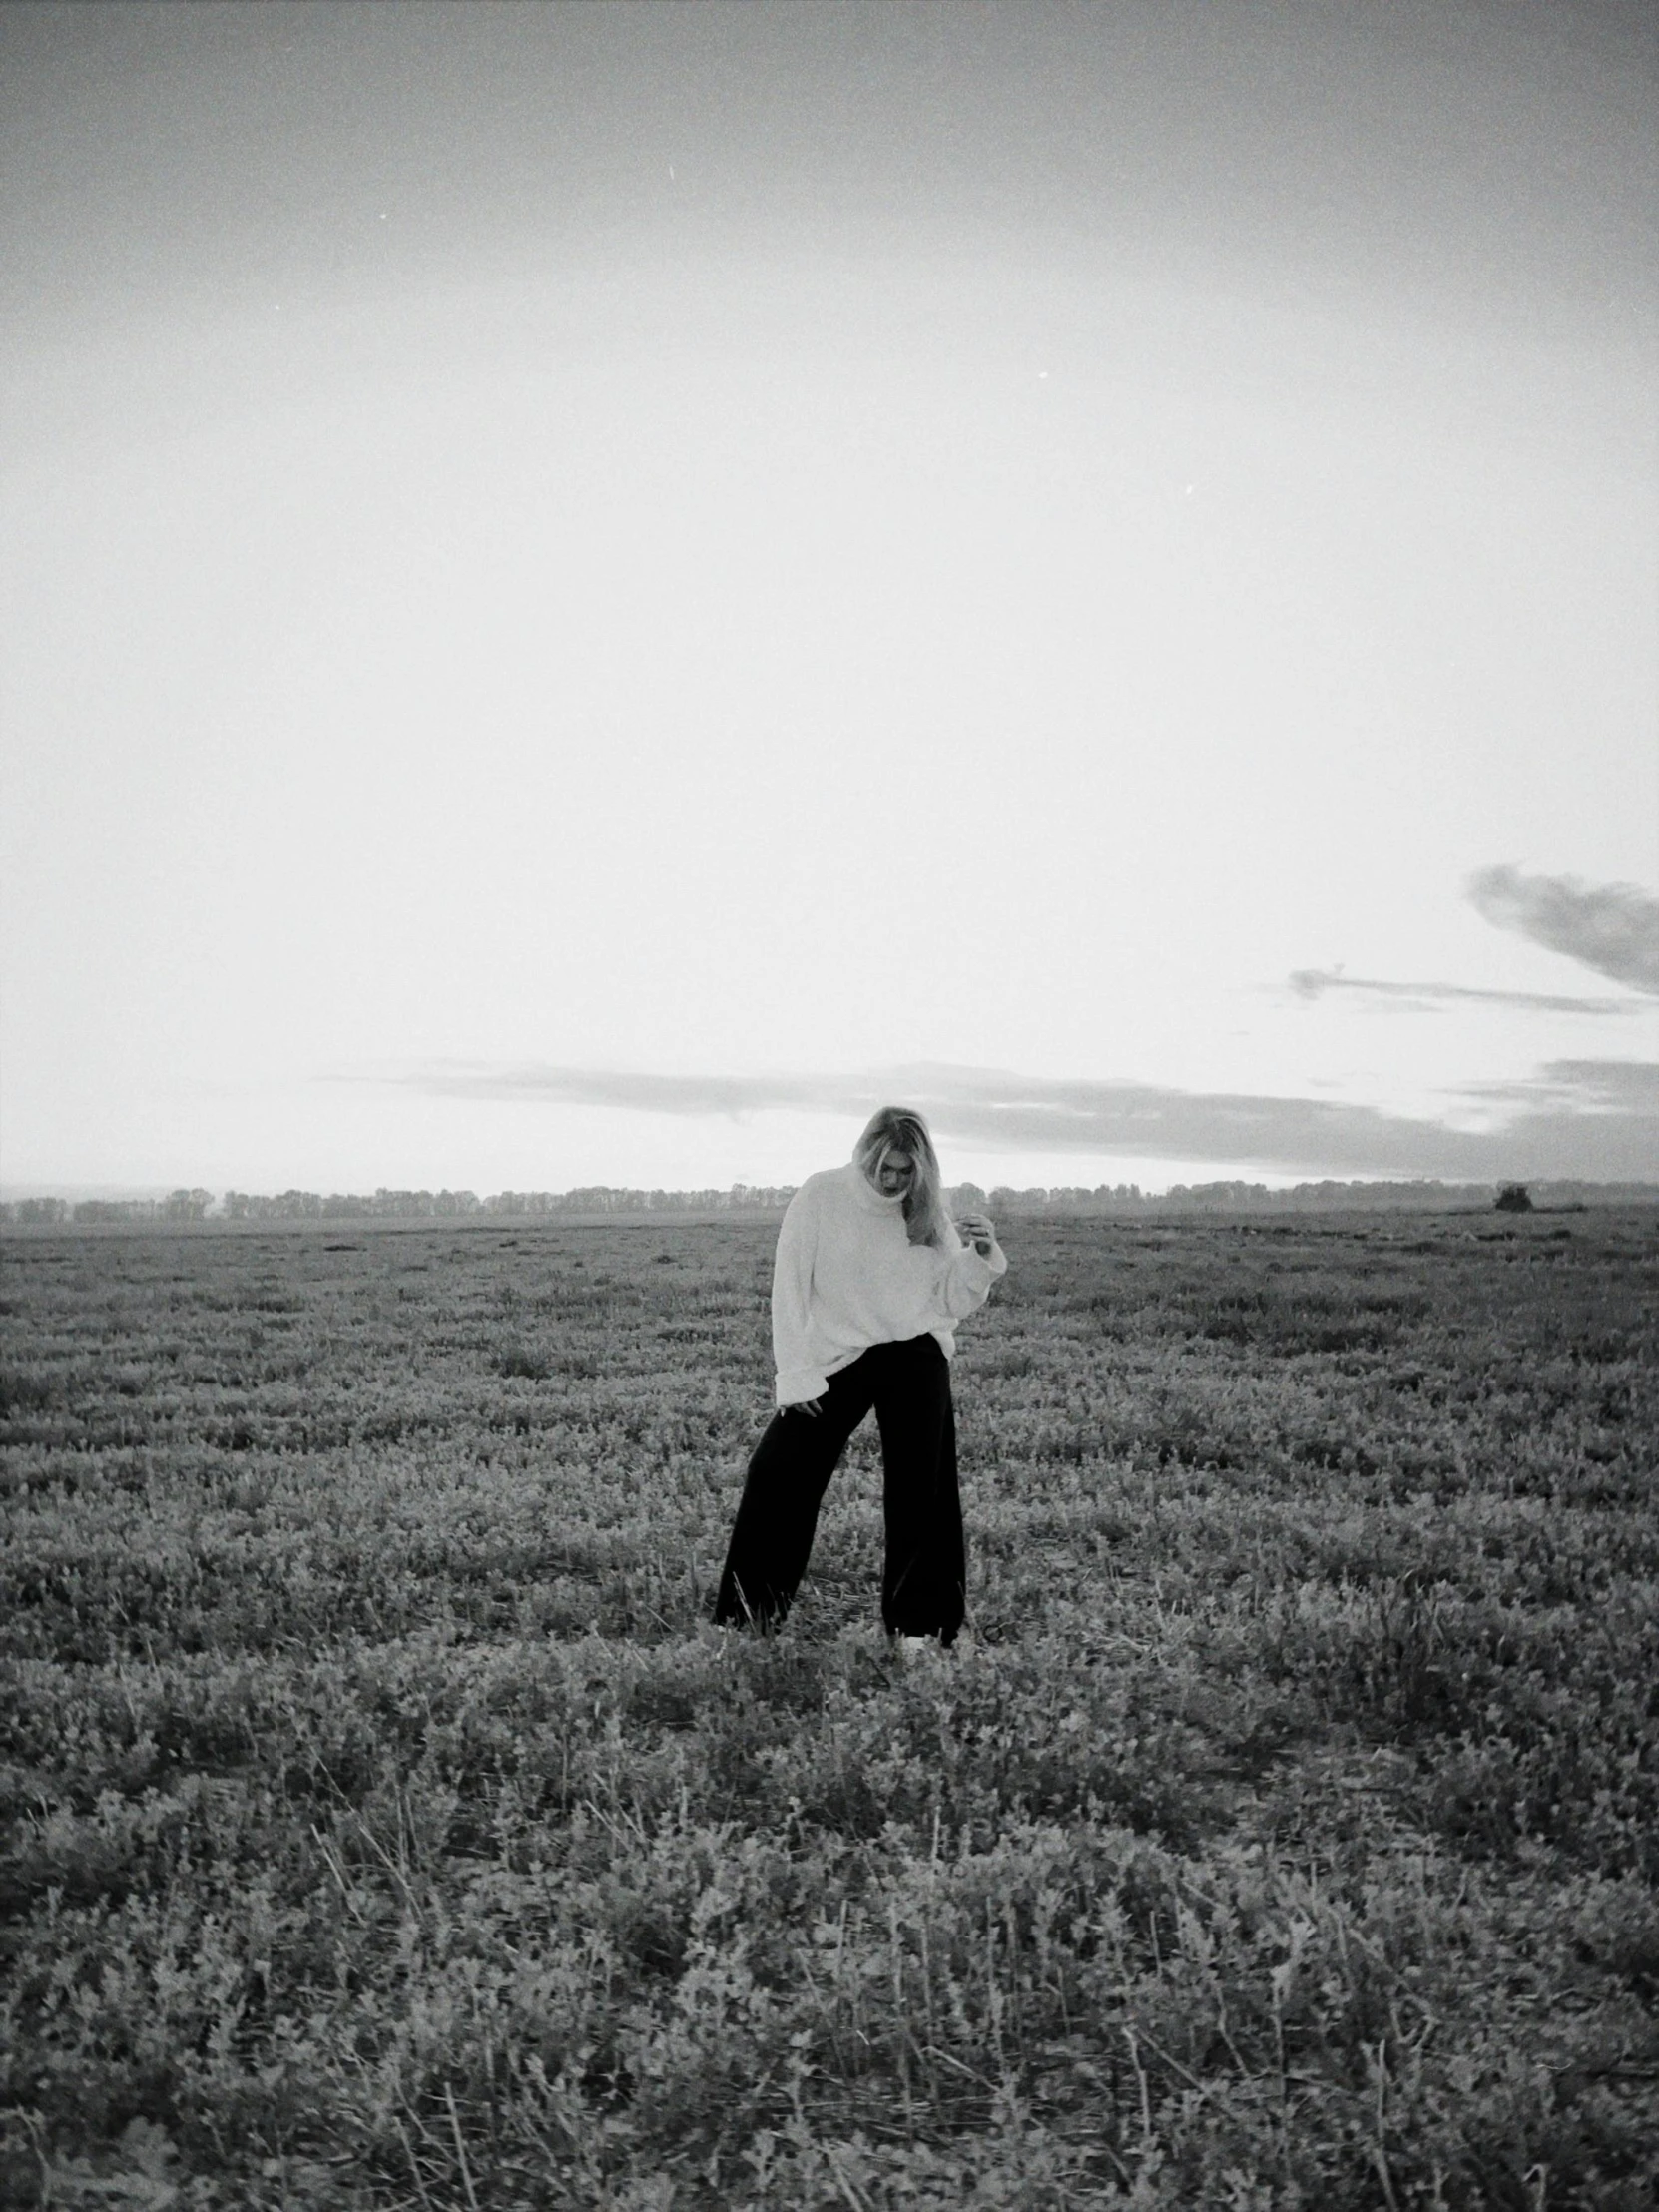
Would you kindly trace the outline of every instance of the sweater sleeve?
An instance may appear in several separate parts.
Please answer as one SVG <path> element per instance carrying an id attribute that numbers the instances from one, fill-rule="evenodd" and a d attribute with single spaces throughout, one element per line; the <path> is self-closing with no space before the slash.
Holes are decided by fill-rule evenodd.
<path id="1" fill-rule="evenodd" d="M 776 1254 L 772 1296 L 773 1345 L 777 1372 L 776 1397 L 780 1407 L 816 1399 L 828 1387 L 828 1376 L 815 1364 L 808 1340 L 810 1298 L 818 1228 L 817 1194 L 804 1187 L 790 1202 L 781 1227 Z"/>
<path id="2" fill-rule="evenodd" d="M 1006 1258 L 993 1237 L 989 1256 L 981 1256 L 973 1245 L 967 1244 L 946 1258 L 939 1280 L 938 1297 L 945 1313 L 954 1320 L 964 1318 L 978 1309 L 987 1299 L 992 1282 L 1006 1271 Z"/>

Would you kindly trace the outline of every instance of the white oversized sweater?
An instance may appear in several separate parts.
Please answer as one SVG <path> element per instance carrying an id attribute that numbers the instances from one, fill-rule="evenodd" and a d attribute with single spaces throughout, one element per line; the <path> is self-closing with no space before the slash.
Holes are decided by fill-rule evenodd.
<path id="1" fill-rule="evenodd" d="M 900 1200 L 876 1193 L 855 1163 L 811 1175 L 792 1199 L 780 1230 L 771 1307 L 779 1406 L 814 1400 L 825 1390 L 830 1376 L 847 1366 L 872 1345 L 932 1333 L 948 1357 L 954 1350 L 954 1324 L 984 1304 L 994 1279 L 1006 1271 L 1006 1259 L 994 1241 L 988 1258 L 951 1236 L 949 1250 L 909 1243 Z"/>

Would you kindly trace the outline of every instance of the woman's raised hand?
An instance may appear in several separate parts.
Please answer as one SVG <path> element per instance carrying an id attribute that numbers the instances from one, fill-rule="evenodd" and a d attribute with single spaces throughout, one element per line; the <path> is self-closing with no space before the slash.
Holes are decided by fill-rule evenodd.
<path id="1" fill-rule="evenodd" d="M 964 1242 L 971 1244 L 984 1258 L 988 1255 L 994 1240 L 994 1230 L 989 1218 L 978 1214 L 967 1214 L 959 1218 L 955 1224 L 958 1234 Z"/>

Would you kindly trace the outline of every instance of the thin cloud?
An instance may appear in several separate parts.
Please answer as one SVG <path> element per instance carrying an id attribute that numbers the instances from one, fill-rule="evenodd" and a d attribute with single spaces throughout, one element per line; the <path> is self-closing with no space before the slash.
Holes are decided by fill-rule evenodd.
<path id="1" fill-rule="evenodd" d="M 1459 1094 L 1458 1105 L 1506 1115 L 1504 1128 L 1477 1132 L 1347 1103 L 1263 1095 L 1196 1093 L 1130 1082 L 1071 1081 L 928 1063 L 835 1076 L 682 1077 L 599 1070 L 447 1064 L 380 1079 L 433 1095 L 700 1116 L 784 1109 L 862 1120 L 879 1104 L 899 1100 L 923 1109 L 939 1138 L 995 1150 L 1088 1153 L 1235 1162 L 1268 1171 L 1337 1176 L 1404 1176 L 1486 1181 L 1507 1177 L 1643 1180 L 1659 1174 L 1659 1064 L 1576 1059 L 1551 1064 L 1529 1081 Z"/>
<path id="2" fill-rule="evenodd" d="M 1337 970 L 1304 969 L 1291 972 L 1288 985 L 1299 996 L 1313 1000 L 1332 990 L 1375 995 L 1417 1009 L 1430 1010 L 1440 1001 L 1478 1002 L 1544 1011 L 1599 1016 L 1626 1015 L 1643 1009 L 1637 1000 L 1521 992 L 1456 985 L 1436 982 L 1411 983 L 1350 977 Z"/>
<path id="3" fill-rule="evenodd" d="M 1529 876 L 1511 865 L 1485 867 L 1469 878 L 1466 892 L 1486 920 L 1574 959 L 1612 979 L 1648 993 L 1659 993 L 1659 901 L 1631 884 L 1590 885 L 1570 876 Z"/>
<path id="4" fill-rule="evenodd" d="M 1629 1113 L 1659 1117 L 1659 1063 L 1592 1060 L 1566 1060 L 1550 1063 L 1538 1076 L 1527 1082 L 1472 1086 L 1462 1094 L 1469 1098 L 1519 1106 L 1534 1111 L 1546 1102 L 1569 1106 L 1575 1111 L 1588 1114 Z"/>
<path id="5" fill-rule="evenodd" d="M 857 1111 L 866 1094 L 861 1077 L 744 1077 L 671 1076 L 641 1072 L 448 1062 L 381 1079 L 437 1096 L 599 1107 L 698 1117 L 783 1109 L 832 1113 Z M 867 1116 L 879 1099 L 862 1108 Z"/>

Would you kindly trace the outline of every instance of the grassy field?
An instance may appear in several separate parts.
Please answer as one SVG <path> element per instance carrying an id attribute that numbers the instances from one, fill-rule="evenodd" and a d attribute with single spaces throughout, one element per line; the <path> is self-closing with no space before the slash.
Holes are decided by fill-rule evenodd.
<path id="1" fill-rule="evenodd" d="M 860 1434 L 831 1492 L 803 1602 L 778 1638 L 716 1633 L 705 1621 L 745 1460 L 769 1411 L 770 1223 L 8 1240 L 5 1256 L 0 1924 L 0 2202 L 67 2206 L 816 2208 L 948 2206 L 1650 2208 L 1659 2185 L 1659 1220 L 1599 1214 L 1200 1224 L 1009 1223 L 1010 1274 L 961 1334 L 957 1370 L 974 1640 L 949 1658 L 896 1660 L 877 1631 L 877 1458 Z"/>

